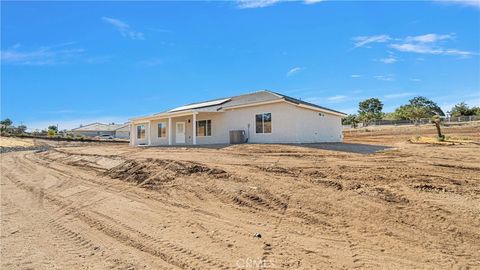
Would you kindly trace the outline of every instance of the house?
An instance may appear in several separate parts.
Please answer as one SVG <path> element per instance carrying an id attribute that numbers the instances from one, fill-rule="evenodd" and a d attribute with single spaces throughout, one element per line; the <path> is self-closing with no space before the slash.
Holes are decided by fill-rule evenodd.
<path id="1" fill-rule="evenodd" d="M 76 135 L 84 136 L 89 137 L 93 137 L 105 135 L 109 135 L 114 138 L 129 139 L 130 137 L 130 124 L 111 124 L 95 123 L 86 125 L 75 128 L 70 131 Z"/>
<path id="2" fill-rule="evenodd" d="M 341 142 L 343 138 L 341 120 L 346 114 L 271 91 L 263 90 L 257 92 L 225 98 L 190 104 L 178 107 L 168 111 L 147 116 L 130 119 L 131 127 L 131 135 L 130 144 L 134 146 L 141 145 L 189 145 L 226 144 L 230 143 L 230 131 L 238 131 L 244 134 L 245 142 L 252 143 L 304 143 L 327 142 Z"/>

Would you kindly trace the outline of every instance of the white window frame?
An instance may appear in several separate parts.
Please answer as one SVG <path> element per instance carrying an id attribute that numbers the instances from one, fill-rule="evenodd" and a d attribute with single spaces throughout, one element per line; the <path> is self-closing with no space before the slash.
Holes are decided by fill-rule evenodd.
<path id="1" fill-rule="evenodd" d="M 168 138 L 168 127 L 167 122 L 160 122 L 158 123 L 157 124 L 157 134 L 158 132 L 157 137 L 160 138 Z M 165 127 L 166 132 L 165 136 L 162 137 L 161 134 L 161 130 L 160 126 L 161 124 L 164 128 Z"/>
<path id="2" fill-rule="evenodd" d="M 139 124 L 141 125 L 136 125 L 136 136 L 137 134 L 136 138 L 142 140 L 146 138 L 146 128 L 144 124 Z M 142 133 L 141 131 L 143 128 L 143 137 L 141 137 Z M 140 133 L 139 130 L 139 126 L 140 128 Z"/>
<path id="3" fill-rule="evenodd" d="M 264 112 L 262 113 L 256 113 L 254 117 L 255 129 L 255 134 L 272 134 L 273 132 L 273 126 L 272 122 L 273 117 L 271 112 Z M 270 114 L 270 123 L 271 127 L 270 128 L 270 132 L 266 133 L 265 130 L 265 126 L 264 115 L 266 114 Z M 257 132 L 256 126 L 257 122 L 257 115 L 262 115 L 262 132 Z"/>
<path id="4" fill-rule="evenodd" d="M 197 120 L 196 123 L 195 127 L 196 129 L 196 137 L 211 137 L 212 135 L 212 120 L 210 119 L 205 119 L 201 120 Z M 201 121 L 205 121 L 205 131 L 206 135 L 199 135 L 198 128 L 199 122 L 203 122 Z M 210 129 L 208 129 L 208 121 L 210 121 Z M 209 133 L 210 130 L 210 135 L 208 135 Z"/>

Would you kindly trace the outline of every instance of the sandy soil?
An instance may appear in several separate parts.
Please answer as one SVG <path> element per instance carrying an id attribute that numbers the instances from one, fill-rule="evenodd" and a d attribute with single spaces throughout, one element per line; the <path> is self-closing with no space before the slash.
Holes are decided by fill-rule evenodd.
<path id="1" fill-rule="evenodd" d="M 22 139 L 10 137 L 0 137 L 0 147 L 27 147 L 34 146 L 34 140 L 30 139 Z"/>
<path id="2" fill-rule="evenodd" d="M 103 269 L 107 268 L 134 269 L 339 269 L 362 268 L 389 269 L 425 269 L 480 268 L 480 146 L 475 143 L 444 145 L 413 144 L 406 141 L 413 136 L 435 134 L 434 128 L 385 129 L 373 131 L 354 131 L 346 134 L 346 144 L 324 144 L 300 146 L 280 145 L 242 145 L 206 148 L 131 148 L 126 145 L 97 144 L 59 145 L 46 151 L 26 151 L 1 154 L 1 269 Z M 452 134 L 480 141 L 480 126 L 446 128 L 446 135 Z"/>

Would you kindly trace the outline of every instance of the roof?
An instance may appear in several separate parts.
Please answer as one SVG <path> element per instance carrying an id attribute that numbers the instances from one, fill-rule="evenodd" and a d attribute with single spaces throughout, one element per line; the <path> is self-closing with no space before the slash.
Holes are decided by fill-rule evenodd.
<path id="1" fill-rule="evenodd" d="M 227 99 L 223 99 L 208 101 L 200 103 L 198 103 L 190 104 L 175 108 L 169 111 L 170 112 L 182 111 L 183 110 L 199 108 L 213 106 L 222 104 L 228 101 L 230 101 L 230 98 L 225 98 Z"/>
<path id="2" fill-rule="evenodd" d="M 267 90 L 262 90 L 256 92 L 235 96 L 211 100 L 188 104 L 168 110 L 168 111 L 155 114 L 153 116 L 173 113 L 188 112 L 192 111 L 195 112 L 215 112 L 239 106 L 275 101 L 280 101 L 282 100 L 299 105 L 303 105 L 319 109 L 328 112 L 335 114 L 347 115 L 345 113 L 321 106 L 275 92 Z M 138 118 L 144 118 L 143 116 Z"/>
<path id="3" fill-rule="evenodd" d="M 87 125 L 72 129 L 72 131 L 115 131 L 119 129 L 124 129 L 124 128 L 129 126 L 129 124 L 110 124 L 96 123 L 92 123 Z"/>

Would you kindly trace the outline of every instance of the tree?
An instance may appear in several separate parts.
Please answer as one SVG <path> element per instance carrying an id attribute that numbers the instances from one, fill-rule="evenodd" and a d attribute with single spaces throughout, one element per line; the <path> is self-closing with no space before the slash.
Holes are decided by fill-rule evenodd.
<path id="1" fill-rule="evenodd" d="M 359 119 L 365 123 L 366 124 L 373 120 L 381 119 L 383 115 L 382 111 L 383 107 L 382 103 L 379 99 L 375 98 L 370 98 L 359 103 L 359 109 L 358 111 L 359 115 Z"/>
<path id="2" fill-rule="evenodd" d="M 463 102 L 456 104 L 451 110 L 450 112 L 449 112 L 451 116 L 455 117 L 466 116 L 478 115 L 480 111 L 480 108 L 478 107 L 471 107 L 471 108 L 464 102 Z"/>
<path id="3" fill-rule="evenodd" d="M 55 134 L 56 133 L 55 130 L 51 129 L 49 129 L 47 133 L 49 137 L 53 137 Z"/>
<path id="4" fill-rule="evenodd" d="M 437 130 L 437 138 L 439 141 L 443 141 L 445 138 L 445 136 L 441 133 L 441 129 L 440 125 L 441 119 L 438 115 L 436 115 L 432 117 L 432 122 L 435 126 Z"/>
<path id="5" fill-rule="evenodd" d="M 406 119 L 413 120 L 417 123 L 420 119 L 425 118 L 431 118 L 434 116 L 444 116 L 445 114 L 438 105 L 434 102 L 422 96 L 419 96 L 409 100 L 409 104 L 403 105 L 396 109 L 394 113 L 396 118 L 400 120 Z"/>
<path id="6" fill-rule="evenodd" d="M 49 127 L 48 125 L 48 130 L 52 130 L 56 133 L 58 130 L 57 126 L 55 125 L 50 125 Z"/>
<path id="7" fill-rule="evenodd" d="M 356 128 L 358 126 L 359 120 L 357 115 L 355 114 L 349 114 L 348 116 L 342 119 L 342 124 L 345 125 L 350 125 L 354 128 Z"/>
<path id="8" fill-rule="evenodd" d="M 393 115 L 393 119 L 396 120 L 409 120 L 411 115 L 412 108 L 411 105 L 407 104 L 408 105 L 403 105 L 399 107 L 392 113 Z"/>
<path id="9" fill-rule="evenodd" d="M 7 118 L 1 121 L 0 122 L 0 128 L 2 132 L 8 129 L 13 123 L 9 118 Z"/>
<path id="10" fill-rule="evenodd" d="M 432 117 L 436 115 L 441 116 L 445 116 L 445 115 L 441 108 L 434 102 L 426 98 L 427 97 L 417 96 L 419 97 L 415 97 L 409 101 L 410 105 L 414 108 L 412 108 L 415 113 L 421 113 L 425 115 L 424 117 L 426 118 L 428 117 Z"/>
<path id="11" fill-rule="evenodd" d="M 25 125 L 19 125 L 17 128 L 17 132 L 21 134 L 21 133 L 25 133 L 27 129 L 27 126 Z"/>
<path id="12" fill-rule="evenodd" d="M 476 107 L 472 107 L 472 109 L 474 113 L 474 115 L 479 116 L 480 116 L 480 107 L 478 107 L 474 106 Z"/>

